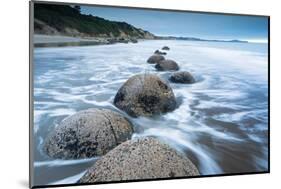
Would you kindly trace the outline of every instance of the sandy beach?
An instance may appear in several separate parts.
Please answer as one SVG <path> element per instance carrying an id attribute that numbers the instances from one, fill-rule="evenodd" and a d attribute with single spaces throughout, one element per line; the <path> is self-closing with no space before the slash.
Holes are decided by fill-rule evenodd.
<path id="1" fill-rule="evenodd" d="M 108 41 L 104 38 L 90 38 L 72 37 L 68 36 L 52 35 L 35 34 L 33 38 L 34 46 L 37 47 L 47 47 L 66 46 L 72 46 L 89 45 L 108 44 Z"/>

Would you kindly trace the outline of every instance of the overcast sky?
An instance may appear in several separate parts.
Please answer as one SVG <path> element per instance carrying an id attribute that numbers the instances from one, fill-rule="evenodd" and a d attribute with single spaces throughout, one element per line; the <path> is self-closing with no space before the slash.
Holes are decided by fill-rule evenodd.
<path id="1" fill-rule="evenodd" d="M 191 37 L 195 37 L 207 39 L 236 39 L 254 41 L 267 41 L 267 29 L 268 21 L 266 17 L 246 16 L 222 15 L 214 14 L 185 12 L 163 11 L 152 10 L 119 8 L 107 7 L 81 6 L 81 10 L 82 14 L 93 14 L 91 15 L 102 17 L 106 19 L 117 21 L 124 21 L 128 23 L 157 35 L 165 35 Z"/>

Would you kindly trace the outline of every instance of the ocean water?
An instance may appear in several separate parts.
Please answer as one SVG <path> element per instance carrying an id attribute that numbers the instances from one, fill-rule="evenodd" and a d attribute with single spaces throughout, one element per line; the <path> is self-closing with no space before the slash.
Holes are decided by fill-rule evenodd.
<path id="1" fill-rule="evenodd" d="M 116 44 L 112 45 L 42 48 L 35 48 L 34 55 L 34 169 L 36 185 L 53 184 L 66 184 L 75 183 L 99 157 L 77 160 L 61 160 L 48 158 L 42 150 L 42 145 L 47 134 L 52 130 L 66 117 L 78 111 L 94 107 L 101 107 L 113 109 L 127 116 L 113 105 L 113 100 L 117 91 L 128 78 L 136 74 L 145 73 L 154 73 L 167 81 L 171 72 L 157 72 L 153 65 L 146 63 L 147 58 L 156 50 L 165 45 L 170 47 L 166 58 L 172 59 L 179 63 L 180 69 L 191 72 L 197 81 L 195 84 L 170 84 L 180 105 L 175 111 L 151 118 L 140 117 L 136 118 L 128 118 L 134 123 L 135 131 L 133 138 L 148 136 L 155 136 L 191 159 L 203 175 L 256 172 L 268 170 L 268 59 L 267 44 L 217 42 L 163 41 L 141 41 L 136 44 Z"/>

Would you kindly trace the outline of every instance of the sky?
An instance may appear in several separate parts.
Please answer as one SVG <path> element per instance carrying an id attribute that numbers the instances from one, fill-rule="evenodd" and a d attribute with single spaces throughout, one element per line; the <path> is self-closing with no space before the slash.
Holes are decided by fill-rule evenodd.
<path id="1" fill-rule="evenodd" d="M 267 42 L 268 22 L 267 17 L 247 16 L 227 15 L 215 14 L 201 13 L 187 12 L 165 11 L 120 8 L 110 7 L 81 6 L 81 14 L 89 14 L 101 17 L 109 20 L 126 22 L 138 28 L 141 28 L 150 32 L 156 35 L 164 36 L 191 37 L 195 37 L 205 39 L 209 39 L 230 40 L 235 39 L 242 40 L 246 40 L 250 42 Z"/>

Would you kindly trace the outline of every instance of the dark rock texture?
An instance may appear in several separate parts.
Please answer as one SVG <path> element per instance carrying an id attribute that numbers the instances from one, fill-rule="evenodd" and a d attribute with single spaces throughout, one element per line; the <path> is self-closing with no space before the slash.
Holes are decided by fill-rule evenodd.
<path id="1" fill-rule="evenodd" d="M 194 78 L 189 72 L 185 71 L 183 71 L 179 72 L 173 73 L 169 79 L 172 82 L 177 83 L 181 83 L 190 84 L 195 83 L 195 79 Z"/>
<path id="2" fill-rule="evenodd" d="M 71 159 L 86 158 L 96 156 L 103 155 L 116 146 L 125 141 L 131 138 L 133 131 L 132 125 L 120 114 L 116 112 L 106 109 L 88 109 L 77 113 L 64 119 L 58 127 L 53 130 L 47 137 L 44 143 L 44 150 L 50 157 L 64 159 Z"/>
<path id="3" fill-rule="evenodd" d="M 164 60 L 163 60 L 159 62 L 155 65 L 155 68 L 159 71 L 175 71 L 179 70 L 179 66 L 178 65 L 175 61 L 168 59 Z"/>
<path id="4" fill-rule="evenodd" d="M 163 49 L 161 50 L 169 50 L 171 49 L 167 46 L 165 46 L 161 48 Z"/>
<path id="5" fill-rule="evenodd" d="M 138 43 L 138 40 L 134 38 L 133 37 L 130 41 L 133 43 Z"/>
<path id="6" fill-rule="evenodd" d="M 114 102 L 115 106 L 122 110 L 126 112 L 130 115 L 134 117 L 141 116 L 151 116 L 157 114 L 165 113 L 174 110 L 176 107 L 176 100 L 173 92 L 170 86 L 156 75 L 148 74 L 139 74 L 141 75 L 136 75 L 128 79 L 118 91 L 115 97 Z"/>
<path id="7" fill-rule="evenodd" d="M 129 180 L 146 179 L 166 178 L 177 177 L 198 176 L 199 172 L 192 162 L 188 158 L 183 156 L 165 144 L 156 139 L 151 137 L 146 138 L 131 140 L 123 143 L 99 159 L 85 174 L 79 181 L 81 183 L 86 183 L 101 182 Z"/>
<path id="8" fill-rule="evenodd" d="M 155 54 L 151 56 L 150 56 L 148 60 L 147 61 L 148 63 L 153 64 L 157 63 L 163 60 L 165 60 L 164 56 L 156 54 Z"/>
<path id="9" fill-rule="evenodd" d="M 159 55 L 166 55 L 167 53 L 166 52 L 162 52 L 162 51 L 157 50 L 153 53 Z"/>

